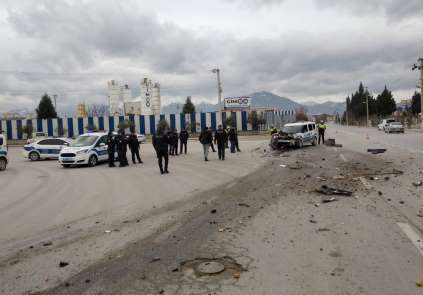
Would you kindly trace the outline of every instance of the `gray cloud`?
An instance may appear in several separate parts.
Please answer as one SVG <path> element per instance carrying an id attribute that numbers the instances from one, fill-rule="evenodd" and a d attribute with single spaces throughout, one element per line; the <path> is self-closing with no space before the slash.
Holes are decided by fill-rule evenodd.
<path id="1" fill-rule="evenodd" d="M 291 97 L 311 98 L 336 95 L 341 99 L 355 89 L 359 81 L 364 81 L 374 90 L 382 89 L 385 84 L 397 90 L 409 90 L 414 88 L 416 78 L 409 68 L 423 50 L 423 45 L 416 42 L 416 35 L 423 27 L 421 21 L 418 28 L 406 27 L 402 30 L 387 29 L 364 33 L 353 29 L 330 33 L 289 33 L 270 38 L 257 36 L 245 39 L 223 32 L 209 32 L 195 29 L 189 30 L 181 28 L 177 24 L 161 21 L 155 13 L 140 8 L 135 1 L 127 1 L 124 5 L 117 1 L 102 0 L 100 6 L 96 1 L 78 2 L 44 0 L 35 5 L 12 6 L 8 11 L 6 24 L 11 30 L 11 42 L 17 45 L 7 51 L 0 49 L 0 60 L 5 70 L 0 81 L 0 111 L 19 106 L 33 107 L 43 92 L 59 93 L 59 105 L 69 107 L 80 101 L 93 102 L 106 101 L 106 80 L 113 79 L 129 82 L 136 96 L 139 80 L 146 75 L 161 82 L 164 99 L 179 99 L 191 94 L 195 98 L 214 99 L 216 95 L 216 80 L 210 69 L 216 66 L 221 68 L 225 95 L 240 95 L 259 90 L 268 90 Z M 256 4 L 281 1 L 252 1 Z M 329 5 L 329 0 L 320 0 L 322 5 Z"/>
<path id="2" fill-rule="evenodd" d="M 400 20 L 407 17 L 420 17 L 423 11 L 423 2 L 420 0 L 409 0 L 405 1 L 401 0 L 352 0 L 315 0 L 319 7 L 328 8 L 340 7 L 351 11 L 356 14 L 374 14 L 378 12 L 382 12 L 388 17 L 388 21 L 395 21 Z"/>

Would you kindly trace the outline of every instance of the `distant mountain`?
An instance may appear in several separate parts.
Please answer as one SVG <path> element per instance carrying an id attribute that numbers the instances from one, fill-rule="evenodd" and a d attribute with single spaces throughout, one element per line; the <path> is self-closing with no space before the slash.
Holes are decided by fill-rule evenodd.
<path id="1" fill-rule="evenodd" d="M 278 108 L 288 110 L 297 109 L 301 107 L 301 105 L 288 98 L 279 96 L 269 92 L 265 91 L 260 91 L 262 92 L 257 92 L 249 95 L 252 99 L 252 106 L 255 107 L 261 107 Z"/>
<path id="2" fill-rule="evenodd" d="M 300 104 L 288 98 L 279 96 L 266 91 L 260 91 L 249 95 L 252 99 L 252 107 L 273 108 L 277 108 L 287 110 L 293 110 L 304 107 L 308 114 L 323 114 L 321 113 L 330 114 L 343 113 L 345 110 L 345 104 L 341 103 L 328 101 L 323 103 L 307 102 Z M 195 103 L 196 111 L 201 112 L 210 112 L 217 111 L 218 109 L 217 105 L 204 102 L 199 103 Z M 183 107 L 183 103 L 172 103 L 168 105 L 162 106 L 162 113 L 177 113 L 182 112 Z"/>
<path id="3" fill-rule="evenodd" d="M 341 114 L 346 110 L 345 103 L 336 102 L 328 101 L 327 102 L 315 104 L 310 105 L 304 104 L 305 106 L 306 112 L 310 114 L 328 114 L 332 115 L 337 113 Z"/>

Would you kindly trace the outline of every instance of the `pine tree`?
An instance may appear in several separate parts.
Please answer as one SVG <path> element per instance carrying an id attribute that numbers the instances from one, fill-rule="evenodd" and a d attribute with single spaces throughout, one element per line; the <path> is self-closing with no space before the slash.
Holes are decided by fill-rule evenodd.
<path id="1" fill-rule="evenodd" d="M 40 119 L 53 118 L 57 118 L 57 114 L 52 102 L 51 98 L 45 93 L 42 97 L 39 104 L 38 108 L 36 109 L 37 117 Z"/>
<path id="2" fill-rule="evenodd" d="M 421 94 L 417 92 L 415 92 L 412 98 L 412 104 L 411 109 L 413 114 L 417 114 L 421 113 Z"/>
<path id="3" fill-rule="evenodd" d="M 356 91 L 353 95 L 352 93 L 350 105 L 348 110 L 351 112 L 353 118 L 358 119 L 362 118 L 366 118 L 367 114 L 367 110 L 366 101 L 368 98 L 369 110 L 369 115 L 374 114 L 376 111 L 376 103 L 374 98 L 369 93 L 367 89 L 365 89 L 362 82 L 360 82 L 358 91 Z"/>
<path id="4" fill-rule="evenodd" d="M 388 90 L 386 86 L 385 87 L 382 93 L 377 96 L 376 103 L 376 111 L 377 115 L 384 117 L 391 115 L 396 109 L 396 103 L 393 97 L 392 92 Z"/>
<path id="5" fill-rule="evenodd" d="M 191 96 L 188 96 L 185 103 L 183 107 L 183 113 L 187 114 L 188 113 L 195 113 L 195 107 L 191 100 Z"/>

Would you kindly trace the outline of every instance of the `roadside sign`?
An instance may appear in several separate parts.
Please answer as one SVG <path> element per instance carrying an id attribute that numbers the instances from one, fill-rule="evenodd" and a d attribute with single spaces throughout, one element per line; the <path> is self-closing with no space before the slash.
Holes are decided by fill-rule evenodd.
<path id="1" fill-rule="evenodd" d="M 224 99 L 224 105 L 225 109 L 241 109 L 250 108 L 251 104 L 251 97 L 245 96 L 241 96 L 243 97 L 229 97 Z"/>

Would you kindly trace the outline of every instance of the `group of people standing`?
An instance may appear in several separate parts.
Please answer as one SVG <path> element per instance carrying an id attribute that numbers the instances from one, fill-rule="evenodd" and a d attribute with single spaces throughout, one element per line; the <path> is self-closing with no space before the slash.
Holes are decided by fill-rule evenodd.
<path id="1" fill-rule="evenodd" d="M 179 146 L 179 154 L 187 154 L 187 146 L 190 135 L 184 127 L 179 134 L 175 128 L 169 129 L 158 125 L 156 133 L 152 138 L 152 143 L 157 155 L 159 168 L 162 175 L 169 173 L 169 155 L 174 156 L 178 156 L 178 144 Z M 115 167 L 115 151 L 118 155 L 119 167 L 124 167 L 129 165 L 127 157 L 128 146 L 132 156 L 132 161 L 135 165 L 137 159 L 139 163 L 143 163 L 140 156 L 140 145 L 137 134 L 131 131 L 130 135 L 126 135 L 124 130 L 120 130 L 117 134 L 113 132 L 108 132 L 107 142 L 109 158 L 109 167 Z M 217 131 L 207 127 L 200 133 L 199 140 L 203 146 L 204 158 L 207 162 L 210 147 L 215 152 L 214 144 L 217 145 L 217 149 L 219 160 L 225 160 L 225 152 L 226 148 L 230 148 L 231 153 L 240 152 L 238 140 L 238 135 L 235 128 L 224 129 L 219 124 Z"/>
<path id="2" fill-rule="evenodd" d="M 238 135 L 236 131 L 233 127 L 226 130 L 222 128 L 222 125 L 219 125 L 217 130 L 215 131 L 207 127 L 204 128 L 199 137 L 199 141 L 203 146 L 204 160 L 208 161 L 209 148 L 212 148 L 213 152 L 216 152 L 213 143 L 217 145 L 218 153 L 219 160 L 225 160 L 225 149 L 229 147 L 228 141 L 230 144 L 230 152 L 235 153 L 236 151 L 240 152 L 238 140 Z"/>
<path id="3" fill-rule="evenodd" d="M 124 130 L 121 130 L 116 134 L 110 131 L 107 138 L 108 155 L 108 159 L 109 167 L 115 167 L 115 154 L 117 150 L 118 155 L 119 167 L 125 167 L 129 165 L 127 155 L 128 145 L 131 152 L 133 164 L 136 164 L 137 159 L 139 164 L 143 163 L 140 156 L 140 145 L 137 134 L 132 131 L 130 135 L 126 135 Z"/>

